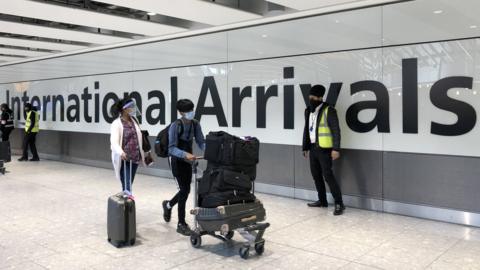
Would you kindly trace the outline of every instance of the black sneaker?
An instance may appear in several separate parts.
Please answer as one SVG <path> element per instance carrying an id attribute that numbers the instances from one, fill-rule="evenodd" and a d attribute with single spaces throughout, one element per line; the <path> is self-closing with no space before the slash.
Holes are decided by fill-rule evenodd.
<path id="1" fill-rule="evenodd" d="M 163 217 L 165 221 L 166 222 L 170 222 L 171 218 L 171 214 L 172 210 L 170 207 L 170 210 L 167 206 L 167 205 L 169 201 L 165 200 L 162 202 L 163 210 Z"/>
<path id="2" fill-rule="evenodd" d="M 324 208 L 328 207 L 328 203 L 324 203 L 320 201 L 315 201 L 317 202 L 308 203 L 307 205 L 310 207 L 320 207 Z"/>
<path id="3" fill-rule="evenodd" d="M 28 158 L 27 158 L 21 157 L 23 158 L 21 158 L 17 160 L 21 162 L 24 161 L 28 161 Z"/>
<path id="4" fill-rule="evenodd" d="M 335 209 L 333 213 L 333 215 L 342 215 L 344 210 L 345 210 L 345 206 L 342 204 L 335 204 Z"/>
<path id="5" fill-rule="evenodd" d="M 192 232 L 188 224 L 183 224 L 179 223 L 177 226 L 177 232 L 181 234 L 186 236 L 190 236 Z"/>

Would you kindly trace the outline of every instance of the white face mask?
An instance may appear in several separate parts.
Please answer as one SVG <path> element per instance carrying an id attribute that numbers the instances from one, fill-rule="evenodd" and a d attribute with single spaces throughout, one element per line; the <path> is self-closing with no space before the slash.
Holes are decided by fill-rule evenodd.
<path id="1" fill-rule="evenodd" d="M 185 119 L 190 120 L 192 120 L 194 117 L 195 113 L 192 111 L 190 112 L 188 112 L 184 114 Z"/>

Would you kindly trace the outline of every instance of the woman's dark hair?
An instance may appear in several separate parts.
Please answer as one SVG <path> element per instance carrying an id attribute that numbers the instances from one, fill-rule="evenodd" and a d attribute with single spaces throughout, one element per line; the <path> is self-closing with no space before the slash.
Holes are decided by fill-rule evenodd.
<path id="1" fill-rule="evenodd" d="M 9 110 L 9 108 L 8 104 L 4 103 L 0 105 L 1 110 L 2 109 Z"/>
<path id="2" fill-rule="evenodd" d="M 110 107 L 110 112 L 112 116 L 112 117 L 116 118 L 120 116 L 123 110 L 123 107 L 124 105 L 133 100 L 130 98 L 126 98 L 119 100 L 113 104 L 111 108 Z"/>
<path id="3" fill-rule="evenodd" d="M 179 112 L 189 112 L 193 110 L 194 109 L 194 105 L 192 101 L 188 99 L 181 99 L 177 101 L 176 108 Z"/>

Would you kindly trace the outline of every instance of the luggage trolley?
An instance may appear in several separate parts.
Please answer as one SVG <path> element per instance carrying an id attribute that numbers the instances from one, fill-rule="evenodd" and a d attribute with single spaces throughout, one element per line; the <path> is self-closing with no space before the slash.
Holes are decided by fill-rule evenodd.
<path id="1" fill-rule="evenodd" d="M 209 235 L 214 237 L 223 241 L 228 241 L 232 239 L 236 230 L 247 241 L 239 249 L 239 255 L 244 259 L 248 259 L 252 245 L 258 255 L 262 255 L 264 251 L 265 240 L 263 238 L 264 231 L 271 225 L 268 223 L 258 223 L 265 220 L 265 210 L 262 203 L 258 200 L 252 203 L 248 203 L 248 208 L 245 203 L 221 206 L 214 208 L 202 208 L 198 206 L 198 180 L 197 176 L 198 168 L 198 160 L 192 163 L 192 179 L 194 182 L 194 208 L 189 212 L 195 216 L 194 224 L 194 228 L 190 237 L 191 245 L 195 248 L 201 248 L 201 237 L 205 235 Z"/>

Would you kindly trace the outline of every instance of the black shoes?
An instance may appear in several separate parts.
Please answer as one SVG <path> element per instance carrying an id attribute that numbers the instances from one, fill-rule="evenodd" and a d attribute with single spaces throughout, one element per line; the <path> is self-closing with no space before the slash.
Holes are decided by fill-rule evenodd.
<path id="1" fill-rule="evenodd" d="M 171 218 L 171 214 L 172 210 L 170 207 L 170 210 L 167 206 L 169 201 L 165 200 L 162 202 L 163 210 L 163 217 L 165 221 L 166 222 L 170 222 Z M 178 232 L 178 227 L 177 230 Z"/>
<path id="2" fill-rule="evenodd" d="M 33 158 L 28 161 L 40 161 L 40 159 L 38 158 Z"/>
<path id="3" fill-rule="evenodd" d="M 28 158 L 27 158 L 21 157 L 23 158 L 21 158 L 17 160 L 21 162 L 24 161 L 28 161 Z"/>
<path id="4" fill-rule="evenodd" d="M 179 223 L 177 226 L 177 233 L 179 233 L 185 236 L 190 236 L 192 232 L 188 224 L 183 224 Z"/>
<path id="5" fill-rule="evenodd" d="M 324 203 L 320 201 L 315 201 L 317 202 L 308 203 L 307 205 L 310 207 L 320 207 L 324 208 L 328 207 L 328 203 Z"/>
<path id="6" fill-rule="evenodd" d="M 342 215 L 345 209 L 345 206 L 342 204 L 335 204 L 335 211 L 334 209 L 333 215 L 337 216 L 338 215 Z"/>

